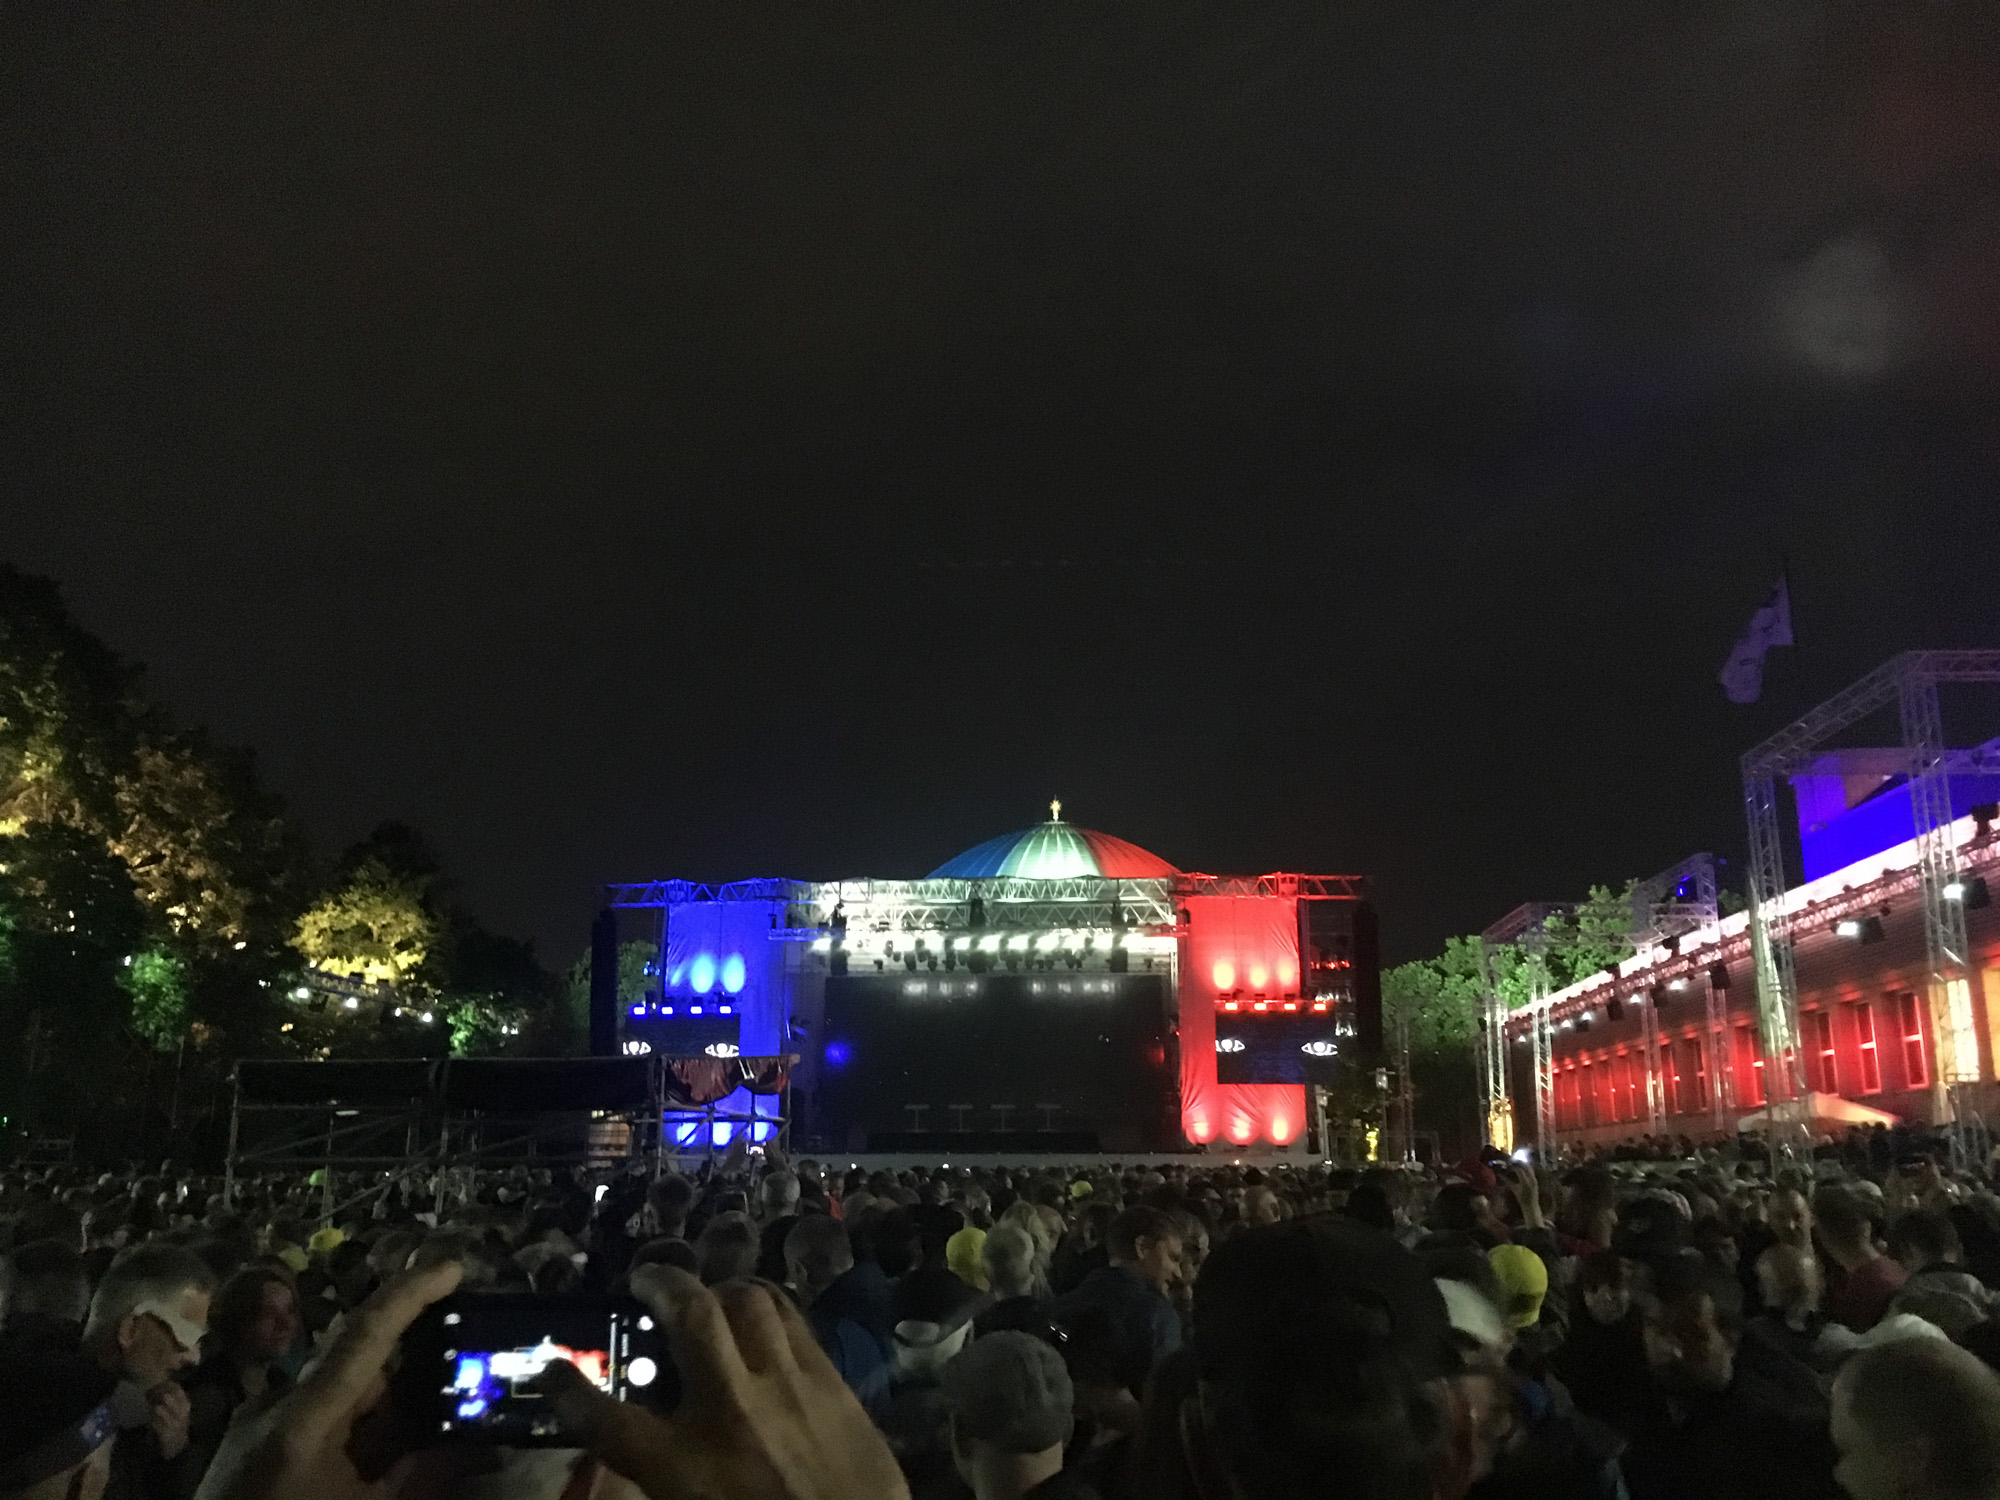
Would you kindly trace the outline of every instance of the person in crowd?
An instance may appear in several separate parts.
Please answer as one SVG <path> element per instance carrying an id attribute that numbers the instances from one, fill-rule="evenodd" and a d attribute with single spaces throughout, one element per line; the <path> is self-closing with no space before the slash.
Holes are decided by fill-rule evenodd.
<path id="1" fill-rule="evenodd" d="M 978 1339 L 944 1367 L 941 1384 L 948 1407 L 952 1460 L 974 1500 L 1096 1500 L 1096 1491 L 1074 1471 L 1064 1470 L 1064 1452 L 1074 1427 L 1074 1389 L 1062 1358 L 1049 1344 L 1026 1333 L 1009 1330 Z"/>
<path id="2" fill-rule="evenodd" d="M 982 1266 L 988 1283 L 988 1300 L 975 1316 L 975 1334 L 978 1338 L 1003 1329 L 1033 1329 L 1047 1323 L 1048 1301 L 1036 1294 L 1035 1244 L 1025 1229 L 1014 1223 L 1001 1223 L 988 1233 L 981 1247 Z"/>
<path id="3" fill-rule="evenodd" d="M 211 1306 L 202 1362 L 185 1383 L 190 1405 L 188 1462 L 180 1467 L 197 1479 L 205 1471 L 237 1411 L 247 1405 L 253 1409 L 276 1399 L 291 1387 L 292 1380 L 280 1363 L 298 1337 L 302 1326 L 293 1278 L 281 1268 L 261 1265 L 244 1268 L 221 1287 Z"/>
<path id="4" fill-rule="evenodd" d="M 4 1305 L 0 1305 L 0 1353 L 27 1354 L 43 1351 L 73 1352 L 79 1347 L 91 1291 L 82 1256 L 73 1247 L 56 1240 L 36 1240 L 23 1245 L 8 1257 L 5 1273 L 0 1279 L 6 1288 Z"/>
<path id="5" fill-rule="evenodd" d="M 1051 1257 L 1048 1270 L 1049 1289 L 1058 1296 L 1074 1290 L 1093 1271 L 1108 1265 L 1108 1251 L 1105 1246 L 1105 1236 L 1118 1211 L 1117 1205 L 1087 1197 L 1081 1210 Z"/>
<path id="6" fill-rule="evenodd" d="M 106 1492 L 116 1424 L 108 1401 L 117 1381 L 97 1363 L 78 1353 L 44 1348 L 31 1352 L 0 1352 L 0 1465 L 0 1500 L 97 1500 Z"/>
<path id="7" fill-rule="evenodd" d="M 1106 1238 L 1108 1265 L 1086 1277 L 1077 1289 L 1053 1304 L 1056 1321 L 1067 1322 L 1089 1309 L 1106 1316 L 1115 1333 L 1121 1368 L 1133 1373 L 1129 1382 L 1136 1395 L 1152 1365 L 1180 1345 L 1181 1327 L 1169 1295 L 1179 1273 L 1181 1237 L 1173 1218 L 1159 1209 L 1139 1206 L 1123 1210 L 1110 1224 Z"/>
<path id="8" fill-rule="evenodd" d="M 1905 1270 L 1906 1279 L 1891 1299 L 1890 1312 L 1911 1312 L 1939 1323 L 1952 1337 L 1991 1316 L 2000 1306 L 2000 1299 L 1966 1268 L 1960 1236 L 1949 1212 L 1933 1208 L 1916 1208 L 1902 1214 L 1889 1228 L 1888 1255 Z"/>
<path id="9" fill-rule="evenodd" d="M 703 1228 L 694 1245 L 702 1279 L 706 1284 L 714 1285 L 751 1276 L 757 1269 L 760 1245 L 758 1233 L 747 1213 L 732 1210 L 715 1214 Z"/>
<path id="10" fill-rule="evenodd" d="M 1641 1312 L 1633 1297 L 1633 1285 L 1641 1278 L 1641 1269 L 1607 1248 L 1592 1250 L 1578 1262 L 1574 1280 L 1581 1311 L 1570 1321 L 1563 1342 L 1550 1354 L 1550 1369 L 1570 1393 L 1577 1409 L 1629 1437 L 1657 1400 L 1647 1371 Z"/>
<path id="11" fill-rule="evenodd" d="M 1835 1478 L 1851 1500 L 1989 1500 L 2000 1493 L 2000 1376 L 1967 1351 L 1939 1340 L 1901 1340 L 1860 1352 L 1843 1367 L 1833 1386 L 1830 1433 L 1839 1455 Z"/>
<path id="12" fill-rule="evenodd" d="M 1744 1323 L 1741 1284 L 1695 1252 L 1682 1250 L 1667 1254 L 1650 1268 L 1651 1290 L 1642 1303 L 1645 1356 L 1661 1401 L 1635 1434 L 1623 1467 L 1633 1500 L 1785 1500 L 1824 1496 L 1830 1482 L 1831 1456 L 1826 1437 L 1827 1412 L 1817 1381 L 1808 1369 L 1771 1358 L 1739 1359 Z"/>
<path id="13" fill-rule="evenodd" d="M 1755 1270 L 1762 1312 L 1750 1321 L 1749 1332 L 1802 1364 L 1813 1364 L 1824 1321 L 1821 1306 L 1822 1289 L 1819 1263 L 1810 1250 L 1791 1243 L 1774 1242 L 1760 1255 Z"/>
<path id="14" fill-rule="evenodd" d="M 83 1335 L 82 1348 L 119 1383 L 111 1401 L 121 1434 L 114 1446 L 106 1492 L 111 1500 L 155 1500 L 193 1490 L 187 1476 L 199 1460 L 188 1455 L 191 1401 L 175 1374 L 197 1363 L 216 1281 L 205 1262 L 185 1248 L 154 1242 L 127 1250 L 112 1262 L 91 1300 Z"/>
<path id="15" fill-rule="evenodd" d="M 1881 1252 L 1875 1244 L 1873 1222 L 1857 1196 L 1846 1188 L 1832 1187 L 1816 1193 L 1813 1206 L 1818 1238 L 1829 1266 L 1826 1312 L 1828 1319 L 1861 1334 L 1867 1332 L 1883 1317 L 1908 1274 L 1901 1264 Z"/>
<path id="16" fill-rule="evenodd" d="M 889 1345 L 879 1317 L 846 1292 L 855 1267 L 850 1239 L 844 1228 L 829 1216 L 807 1215 L 796 1221 L 785 1242 L 786 1275 L 818 1343 L 842 1378 L 867 1408 L 876 1412 L 886 1403 L 890 1382 Z"/>
<path id="17" fill-rule="evenodd" d="M 757 1222 L 759 1229 L 759 1250 L 755 1274 L 776 1283 L 783 1280 L 786 1268 L 784 1246 L 791 1229 L 799 1220 L 802 1189 L 799 1175 L 781 1167 L 766 1171 L 757 1186 Z"/>

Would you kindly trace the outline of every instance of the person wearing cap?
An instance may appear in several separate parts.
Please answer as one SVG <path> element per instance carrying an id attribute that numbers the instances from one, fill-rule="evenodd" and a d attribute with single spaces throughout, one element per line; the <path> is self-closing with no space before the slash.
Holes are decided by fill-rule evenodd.
<path id="1" fill-rule="evenodd" d="M 0 1356 L 0 1458 L 0 1500 L 95 1500 L 104 1495 L 116 1426 L 108 1400 L 117 1384 L 113 1376 L 82 1355 L 44 1353 Z"/>
<path id="2" fill-rule="evenodd" d="M 83 1336 L 84 1351 L 119 1382 L 111 1403 L 123 1436 L 114 1446 L 106 1492 L 108 1500 L 147 1500 L 188 1491 L 190 1400 L 174 1374 L 197 1363 L 215 1282 L 211 1269 L 197 1256 L 182 1247 L 150 1243 L 124 1252 L 110 1265 L 91 1302 Z"/>
<path id="3" fill-rule="evenodd" d="M 976 1500 L 1095 1500 L 1096 1491 L 1077 1475 L 1063 1471 L 1064 1451 L 1073 1431 L 1074 1390 L 1062 1357 L 1047 1343 L 1027 1333 L 1009 1330 L 978 1339 L 943 1368 L 941 1384 L 949 1409 L 951 1450 L 955 1467 Z"/>

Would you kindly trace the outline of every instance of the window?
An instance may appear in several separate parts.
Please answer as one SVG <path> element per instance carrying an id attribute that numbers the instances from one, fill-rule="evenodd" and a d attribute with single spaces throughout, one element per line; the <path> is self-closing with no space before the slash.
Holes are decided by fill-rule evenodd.
<path id="1" fill-rule="evenodd" d="M 1924 1047 L 1922 1004 L 1916 992 L 1898 992 L 1894 997 L 1907 1089 L 1924 1088 L 1929 1082 Z"/>
<path id="2" fill-rule="evenodd" d="M 1850 1018 L 1859 1066 L 1859 1091 L 1864 1094 L 1881 1093 L 1882 1083 L 1871 1002 L 1863 1000 L 1844 1003 L 1842 1008 Z"/>
<path id="3" fill-rule="evenodd" d="M 1688 1074 L 1691 1081 L 1690 1113 L 1704 1112 L 1710 1108 L 1710 1081 L 1707 1063 L 1707 1051 L 1701 1038 L 1696 1036 L 1685 1043 L 1688 1055 Z"/>
<path id="4" fill-rule="evenodd" d="M 1948 1055 L 1940 1058 L 1940 1070 L 1946 1083 L 1975 1082 L 1979 1076 L 1978 1045 L 1970 983 L 1962 977 L 1948 980 L 1945 989 L 1947 1014 L 1949 1022 Z"/>
<path id="5" fill-rule="evenodd" d="M 1813 1090 L 1830 1094 L 1839 1093 L 1832 1013 L 1821 1008 L 1802 1013 L 1808 1085 Z"/>
<path id="6" fill-rule="evenodd" d="M 1758 1039 L 1754 1028 L 1745 1022 L 1735 1028 L 1735 1074 L 1737 1085 L 1737 1103 L 1740 1108 L 1755 1108 L 1765 1104 L 1763 1069 L 1764 1063 L 1758 1044 Z"/>

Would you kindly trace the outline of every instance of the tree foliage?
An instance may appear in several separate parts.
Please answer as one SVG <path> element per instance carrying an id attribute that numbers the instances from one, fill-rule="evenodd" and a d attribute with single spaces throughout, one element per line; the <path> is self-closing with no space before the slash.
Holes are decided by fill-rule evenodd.
<path id="1" fill-rule="evenodd" d="M 311 904 L 298 918 L 291 943 L 308 962 L 323 971 L 372 983 L 393 985 L 418 972 L 430 957 L 440 935 L 440 922 L 429 908 L 421 885 L 414 878 L 394 871 L 380 859 L 364 859 L 343 883 Z"/>
<path id="2" fill-rule="evenodd" d="M 131 1000 L 132 1023 L 134 1030 L 160 1051 L 170 1051 L 185 1038 L 189 1014 L 189 997 L 187 968 L 173 953 L 154 948 L 131 957 L 121 981 Z"/>

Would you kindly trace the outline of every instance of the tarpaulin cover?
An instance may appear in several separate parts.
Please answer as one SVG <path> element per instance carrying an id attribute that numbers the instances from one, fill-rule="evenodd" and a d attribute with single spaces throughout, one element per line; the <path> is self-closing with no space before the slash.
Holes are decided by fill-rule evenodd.
<path id="1" fill-rule="evenodd" d="M 669 1108 L 701 1107 L 726 1099 L 740 1088 L 751 1094 L 774 1094 L 783 1090 L 796 1055 L 777 1057 L 743 1057 L 728 1059 L 701 1057 L 667 1058 L 666 1103 Z"/>
<path id="2" fill-rule="evenodd" d="M 535 1112 L 582 1109 L 620 1111 L 645 1109 L 652 1100 L 650 1070 L 644 1058 L 581 1058 L 573 1059 L 454 1059 L 444 1071 L 444 1102 L 449 1109 L 494 1112 Z"/>
<path id="3" fill-rule="evenodd" d="M 436 1074 L 444 1063 L 435 1059 L 343 1061 L 247 1060 L 238 1064 L 237 1079 L 241 1102 L 256 1105 L 395 1105 L 428 1098 L 436 1088 Z"/>
<path id="4" fill-rule="evenodd" d="M 1189 930 L 1183 944 L 1180 986 L 1181 1125 L 1189 1141 L 1246 1144 L 1260 1140 L 1286 1144 L 1300 1137 L 1306 1124 L 1305 1089 L 1298 1085 L 1224 1085 L 1217 1083 L 1215 1006 L 1221 992 L 1233 989 L 1277 995 L 1299 990 L 1297 899 L 1272 896 L 1198 896 L 1185 899 Z"/>

